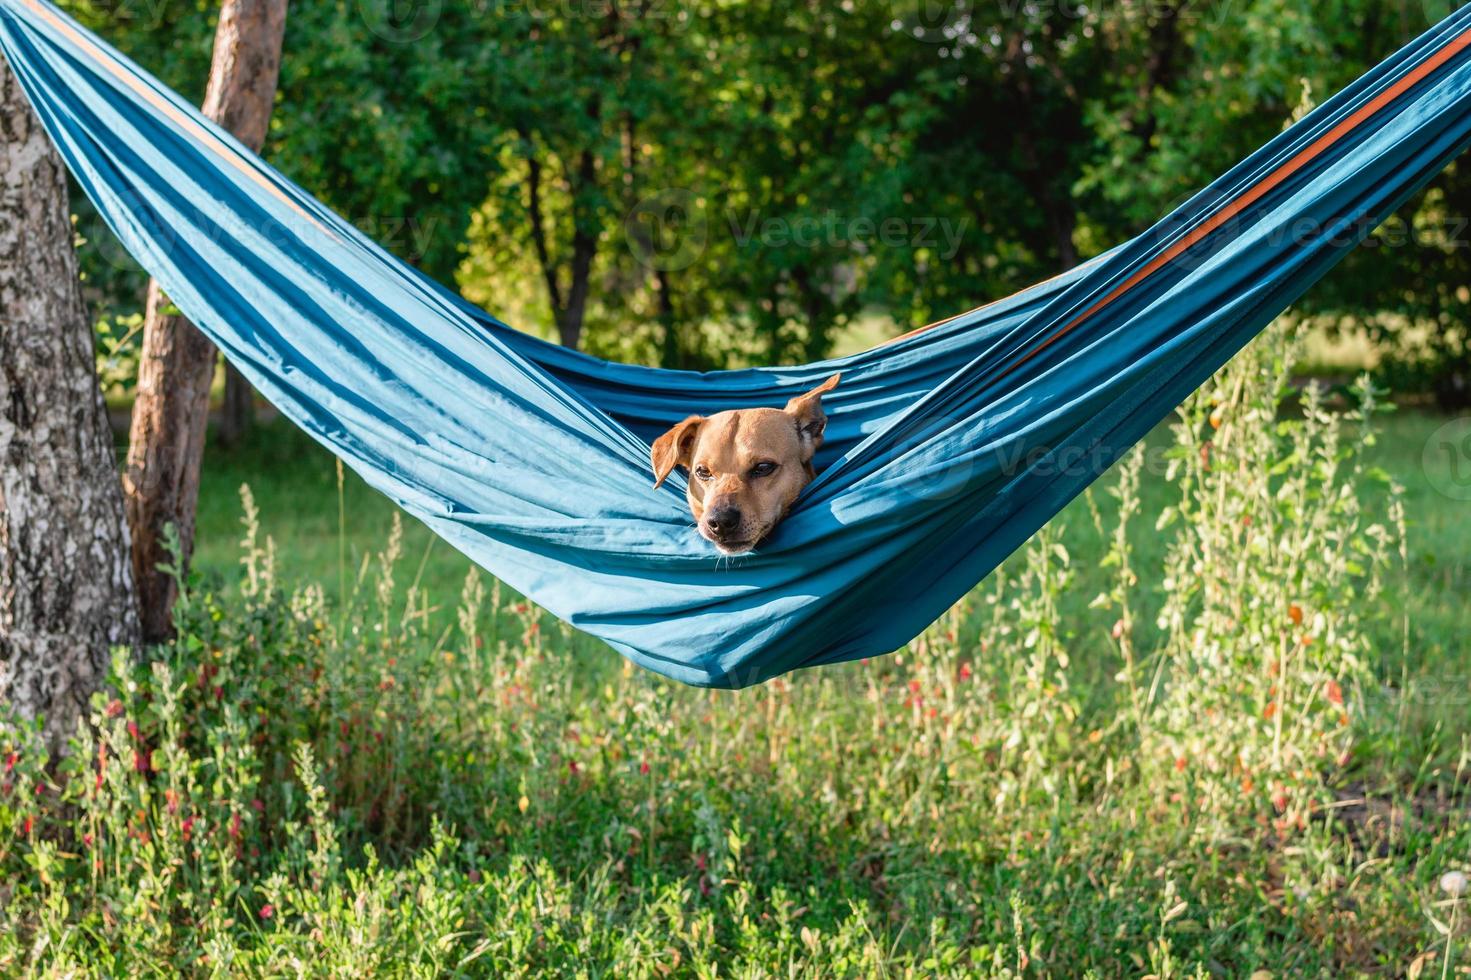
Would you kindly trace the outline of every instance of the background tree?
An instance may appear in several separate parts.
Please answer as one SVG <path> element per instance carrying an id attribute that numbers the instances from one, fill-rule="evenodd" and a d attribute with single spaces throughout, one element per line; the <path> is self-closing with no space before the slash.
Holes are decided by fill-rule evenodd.
<path id="1" fill-rule="evenodd" d="M 609 357 L 695 369 L 794 361 L 827 355 L 855 322 L 899 331 L 1013 292 L 1137 233 L 1279 131 L 1303 95 L 1303 78 L 1324 98 L 1427 26 L 1443 5 L 1377 0 L 1239 0 L 1233 3 L 983 4 L 882 0 L 777 5 L 709 0 L 491 6 L 464 0 L 412 6 L 365 0 L 297 10 L 283 66 L 281 106 L 266 149 L 274 164 L 400 256 L 517 325 Z M 1400 212 L 1412 234 L 1376 238 L 1394 248 L 1363 248 L 1298 306 L 1330 326 L 1371 331 L 1402 385 L 1451 391 L 1471 373 L 1461 322 L 1466 249 L 1452 232 L 1464 195 L 1454 169 Z M 194 5 L 106 5 L 70 0 L 69 7 L 186 94 L 199 83 L 209 52 L 208 24 Z M 100 314 L 126 314 L 138 307 L 142 287 L 113 248 L 114 264 L 90 257 L 87 277 Z M 941 220 L 961 233 L 952 244 L 921 233 Z M 876 234 L 880 222 L 894 222 L 898 236 Z M 82 203 L 83 236 L 96 237 Z"/>
<path id="2" fill-rule="evenodd" d="M 135 644 L 137 627 L 125 522 L 110 429 L 96 377 L 93 334 L 80 294 L 63 166 L 5 61 L 0 55 L 0 461 L 0 700 L 26 717 L 45 716 L 47 738 L 56 749 L 72 731 L 106 672 L 110 648 Z"/>
<path id="3" fill-rule="evenodd" d="M 216 358 L 214 346 L 173 308 L 156 283 L 150 283 L 125 482 L 128 517 L 133 537 L 133 571 L 138 585 L 144 639 L 152 643 L 171 636 L 171 612 L 177 592 L 177 578 L 160 569 L 169 559 L 164 531 L 171 525 L 176 528 L 181 551 L 178 557 L 185 569 L 192 554 L 200 472 Z M 278 79 L 287 0 L 226 0 L 221 9 L 204 112 L 257 151 L 265 140 Z"/>

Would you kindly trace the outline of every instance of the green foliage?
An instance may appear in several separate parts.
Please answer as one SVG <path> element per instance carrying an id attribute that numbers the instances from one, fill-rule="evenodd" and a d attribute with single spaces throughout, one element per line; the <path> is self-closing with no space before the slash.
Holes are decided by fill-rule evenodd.
<path id="1" fill-rule="evenodd" d="M 390 249 L 516 324 L 612 357 L 697 369 L 826 357 L 844 328 L 867 309 L 907 328 L 969 308 L 1052 274 L 1139 231 L 1279 131 L 1308 91 L 1330 94 L 1426 26 L 1436 6 L 1374 0 L 952 5 L 874 0 L 808 5 L 695 2 L 485 4 L 460 0 L 414 5 L 370 1 L 293 6 L 268 159 Z M 1310 298 L 1308 310 L 1332 328 L 1366 326 L 1389 353 L 1398 381 L 1471 393 L 1471 357 L 1465 341 L 1468 183 L 1460 167 L 1441 178 Z M 71 0 L 67 8 L 192 98 L 201 94 L 210 57 L 212 2 L 104 4 Z M 99 311 L 107 318 L 137 312 L 143 277 L 79 201 L 86 276 Z"/>
<path id="2" fill-rule="evenodd" d="M 254 496 L 246 491 L 238 572 L 218 589 L 197 579 L 178 606 L 178 640 L 137 664 L 120 658 L 66 758 L 49 766 L 34 725 L 0 722 L 0 974 L 11 975 L 493 975 L 547 973 L 658 975 L 1251 975 L 1341 975 L 1465 965 L 1465 916 L 1453 917 L 1435 883 L 1471 856 L 1471 741 L 1464 717 L 1423 717 L 1398 644 L 1401 576 L 1399 496 L 1367 470 L 1375 394 L 1338 409 L 1317 396 L 1284 401 L 1283 368 L 1294 355 L 1277 331 L 1184 407 L 1166 452 L 1170 482 L 1154 481 L 1148 455 L 1132 456 L 1095 509 L 1096 528 L 1051 528 L 911 645 L 890 658 L 797 675 L 745 692 L 692 691 L 621 664 L 604 649 L 472 571 L 452 612 L 423 589 L 425 558 L 404 558 L 406 530 L 394 522 L 382 553 L 345 564 L 333 601 L 322 583 L 287 588 L 280 569 L 299 562 L 262 535 Z"/>

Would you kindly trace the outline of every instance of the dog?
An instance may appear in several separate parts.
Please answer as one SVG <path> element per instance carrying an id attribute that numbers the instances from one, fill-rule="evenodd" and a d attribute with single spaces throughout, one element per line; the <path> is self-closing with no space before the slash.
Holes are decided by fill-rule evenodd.
<path id="1" fill-rule="evenodd" d="M 692 416 L 672 428 L 652 444 L 652 463 L 658 489 L 677 466 L 690 473 L 687 497 L 699 534 L 728 556 L 750 552 L 771 533 L 816 474 L 811 461 L 823 442 L 827 421 L 821 398 L 837 386 L 841 375 L 835 375 L 815 389 L 789 401 L 784 410 L 765 408 L 721 412 L 710 417 Z"/>

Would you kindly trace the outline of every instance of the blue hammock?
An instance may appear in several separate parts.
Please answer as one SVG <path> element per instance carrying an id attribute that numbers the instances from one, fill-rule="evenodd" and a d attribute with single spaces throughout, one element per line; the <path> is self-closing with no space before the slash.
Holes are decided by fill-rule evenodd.
<path id="1" fill-rule="evenodd" d="M 639 664 L 686 683 L 739 688 L 799 668 L 888 653 L 908 642 L 1044 524 L 1471 142 L 1471 7 L 1463 8 L 1357 81 L 1138 238 L 1056 279 L 861 355 L 800 367 L 695 374 L 602 362 L 516 332 L 395 259 L 245 149 L 162 84 L 43 0 L 0 0 L 0 46 L 77 180 L 130 252 L 263 394 L 364 478 L 479 564 L 574 626 L 602 639 Z M 844 384 L 824 401 L 831 420 L 818 478 L 758 554 L 724 559 L 694 533 L 680 476 L 652 490 L 649 440 L 686 415 L 781 403 L 841 370 Z"/>

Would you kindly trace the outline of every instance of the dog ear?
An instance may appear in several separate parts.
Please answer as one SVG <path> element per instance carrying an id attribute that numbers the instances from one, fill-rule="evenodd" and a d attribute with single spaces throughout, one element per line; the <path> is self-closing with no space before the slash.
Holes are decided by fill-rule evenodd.
<path id="1" fill-rule="evenodd" d="M 655 489 L 659 488 L 671 472 L 678 466 L 688 467 L 691 463 L 694 446 L 701 425 L 707 420 L 703 417 L 691 416 L 678 424 L 656 440 L 652 447 L 652 464 L 656 478 Z"/>
<path id="2" fill-rule="evenodd" d="M 804 463 L 809 462 L 823 443 L 827 420 L 821 401 L 824 394 L 834 389 L 839 383 L 841 375 L 835 375 L 811 391 L 788 402 L 785 411 L 795 418 L 802 447 Z"/>

